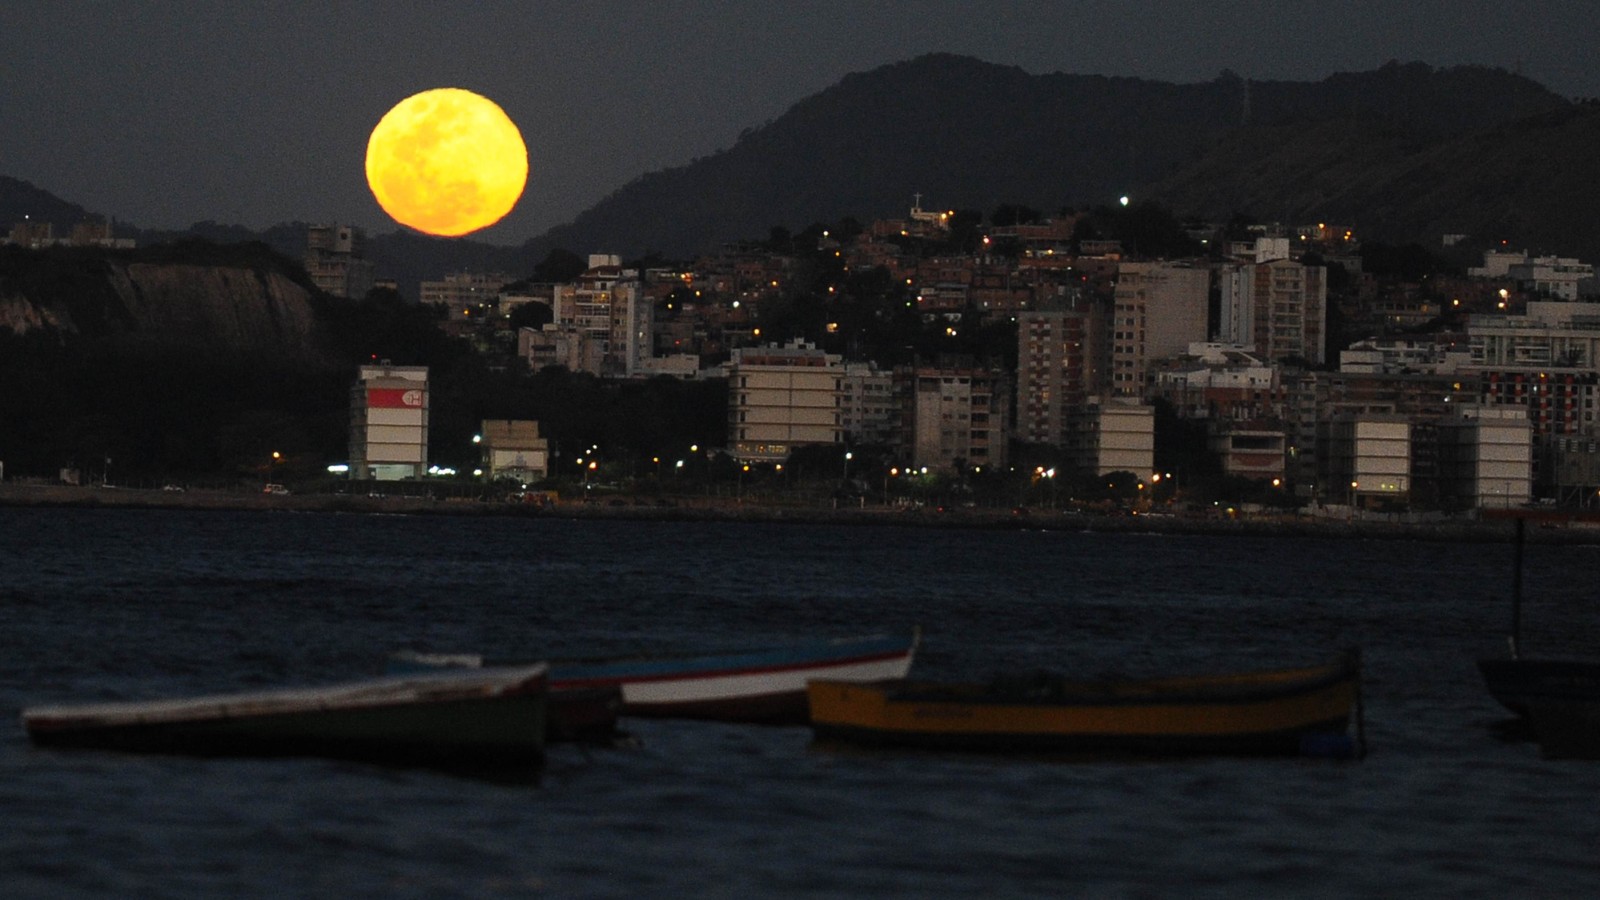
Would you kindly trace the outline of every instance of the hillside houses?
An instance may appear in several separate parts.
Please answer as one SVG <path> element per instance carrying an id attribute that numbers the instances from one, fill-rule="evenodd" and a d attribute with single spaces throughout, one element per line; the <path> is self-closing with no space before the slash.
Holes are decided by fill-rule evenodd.
<path id="1" fill-rule="evenodd" d="M 1126 470 L 1141 480 L 1175 468 L 1261 483 L 1298 502 L 1444 510 L 1598 495 L 1593 455 L 1596 395 L 1600 392 L 1600 315 L 1592 269 L 1579 261 L 1494 252 L 1464 277 L 1408 280 L 1363 272 L 1352 229 L 1328 224 L 1228 238 L 1220 229 L 1190 226 L 1205 241 L 1187 258 L 1138 257 L 1120 242 L 1083 233 L 1072 216 L 976 230 L 916 205 L 903 217 L 847 231 L 813 230 L 669 265 L 633 267 L 599 254 L 571 285 L 521 286 L 516 301 L 549 304 L 551 324 L 521 331 L 516 352 L 531 369 L 555 364 L 605 378 L 729 379 L 729 454 L 748 462 L 772 463 L 804 446 L 881 447 L 887 460 L 959 476 L 1012 467 L 1018 446 L 1054 456 L 1064 470 L 1094 475 Z M 803 358 L 808 388 L 794 388 L 796 373 L 758 367 Z M 1168 438 L 1172 420 L 1206 439 L 1175 446 Z"/>

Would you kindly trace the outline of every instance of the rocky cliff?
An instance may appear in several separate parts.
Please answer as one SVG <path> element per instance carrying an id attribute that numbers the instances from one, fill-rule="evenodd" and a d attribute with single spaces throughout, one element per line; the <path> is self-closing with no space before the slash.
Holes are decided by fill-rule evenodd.
<path id="1" fill-rule="evenodd" d="M 244 255 L 230 247 L 226 256 L 218 248 L 155 248 L 146 252 L 28 251 L 10 249 L 0 257 L 0 328 L 21 336 L 36 332 L 52 333 L 58 340 L 157 353 L 172 351 L 192 357 L 212 357 L 318 366 L 330 363 L 331 352 L 316 310 L 314 291 L 288 262 L 261 249 Z"/>

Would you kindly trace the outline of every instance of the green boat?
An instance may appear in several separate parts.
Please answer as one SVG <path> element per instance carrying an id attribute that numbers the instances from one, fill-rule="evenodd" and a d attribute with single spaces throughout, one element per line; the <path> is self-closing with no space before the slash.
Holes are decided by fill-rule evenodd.
<path id="1" fill-rule="evenodd" d="M 457 670 L 385 678 L 326 686 L 164 700 L 29 708 L 22 712 L 22 723 L 32 741 L 39 746 L 204 756 L 308 756 L 466 771 L 536 770 L 544 760 L 547 666 L 541 663 L 513 669 Z"/>

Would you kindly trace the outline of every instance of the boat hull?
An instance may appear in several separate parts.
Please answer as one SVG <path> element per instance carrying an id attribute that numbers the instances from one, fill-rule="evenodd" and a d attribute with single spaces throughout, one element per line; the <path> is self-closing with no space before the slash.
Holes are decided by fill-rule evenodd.
<path id="1" fill-rule="evenodd" d="M 610 688 L 621 691 L 621 714 L 629 717 L 698 719 L 760 724 L 803 725 L 810 721 L 806 685 L 813 680 L 865 681 L 906 677 L 921 639 L 916 630 L 908 636 L 837 639 L 735 652 L 686 656 L 652 656 L 594 660 L 551 661 L 551 689 L 556 696 L 565 691 Z M 473 656 L 403 654 L 391 660 L 391 671 L 415 671 L 418 666 L 504 666 Z"/>
<path id="2" fill-rule="evenodd" d="M 1356 667 L 1343 665 L 1267 673 L 1120 683 L 1043 682 L 1040 690 L 994 685 L 948 685 L 908 682 L 857 684 L 813 682 L 809 694 L 813 728 L 819 740 L 871 745 L 971 751 L 1101 755 L 1106 754 L 1175 755 L 1198 754 L 1280 755 L 1301 753 L 1308 737 L 1347 734 L 1359 688 Z"/>
<path id="3" fill-rule="evenodd" d="M 1593 699 L 1554 699 L 1545 698 L 1526 701 L 1527 719 L 1545 757 L 1553 759 L 1600 759 L 1600 703 Z"/>
<path id="4" fill-rule="evenodd" d="M 565 667 L 556 670 L 555 683 L 565 685 L 618 684 L 622 690 L 623 714 L 638 717 L 685 718 L 767 724 L 806 724 L 810 719 L 806 684 L 819 678 L 852 682 L 905 677 L 912 662 L 912 646 L 904 641 L 882 647 L 831 645 L 812 659 L 786 658 L 781 654 L 756 654 L 686 661 L 679 665 L 607 671 L 603 668 Z"/>
<path id="5" fill-rule="evenodd" d="M 1564 660 L 1508 658 L 1480 660 L 1478 664 L 1490 694 L 1508 710 L 1524 718 L 1545 757 L 1600 759 L 1600 663 Z"/>
<path id="6" fill-rule="evenodd" d="M 542 666 L 510 672 L 448 673 L 422 677 L 395 678 L 315 689 L 272 691 L 163 701 L 35 708 L 23 712 L 23 725 L 36 745 L 198 756 L 309 756 L 465 770 L 535 767 L 541 762 L 544 748 L 547 670 Z"/>
<path id="7" fill-rule="evenodd" d="M 1479 660 L 1478 665 L 1490 694 L 1507 709 L 1518 715 L 1528 715 L 1530 702 L 1553 701 L 1575 702 L 1584 700 L 1600 704 L 1600 663 L 1546 659 L 1499 658 Z"/>

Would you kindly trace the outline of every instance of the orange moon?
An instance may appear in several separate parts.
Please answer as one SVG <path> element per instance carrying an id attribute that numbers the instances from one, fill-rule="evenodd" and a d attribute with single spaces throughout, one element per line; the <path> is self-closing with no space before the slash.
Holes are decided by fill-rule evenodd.
<path id="1" fill-rule="evenodd" d="M 418 93 L 399 102 L 383 116 L 370 135 L 365 162 L 367 182 L 378 204 L 397 222 L 428 234 L 451 237 L 464 235 L 490 226 L 510 212 L 520 198 L 528 177 L 527 148 L 517 127 L 497 104 L 471 91 L 455 88 L 439 88 Z"/>

